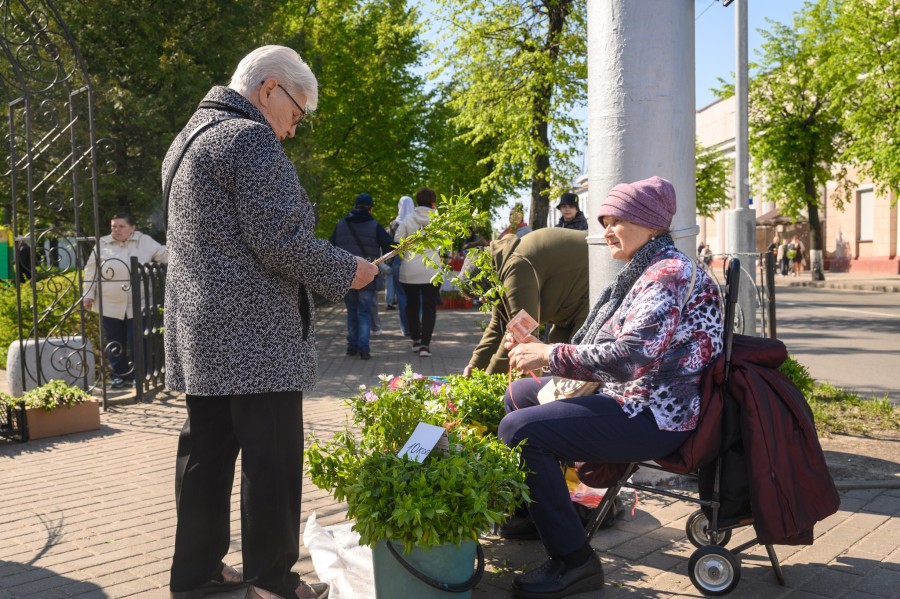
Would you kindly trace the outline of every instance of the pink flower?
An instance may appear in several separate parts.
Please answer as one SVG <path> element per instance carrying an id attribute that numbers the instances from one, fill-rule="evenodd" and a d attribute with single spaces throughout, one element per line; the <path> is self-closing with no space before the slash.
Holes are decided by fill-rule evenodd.
<path id="1" fill-rule="evenodd" d="M 455 414 L 458 413 L 458 409 L 456 405 L 450 400 L 447 401 L 447 406 L 451 413 Z"/>
<path id="2" fill-rule="evenodd" d="M 365 400 L 368 402 L 373 402 L 377 400 L 378 396 L 372 391 L 368 391 L 364 396 Z"/>

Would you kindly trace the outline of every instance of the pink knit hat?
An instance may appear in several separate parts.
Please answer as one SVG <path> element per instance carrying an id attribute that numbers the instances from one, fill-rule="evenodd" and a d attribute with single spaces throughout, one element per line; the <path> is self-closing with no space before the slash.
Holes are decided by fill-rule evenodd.
<path id="1" fill-rule="evenodd" d="M 667 180 L 657 176 L 632 183 L 618 184 L 610 190 L 598 213 L 598 219 L 602 226 L 604 216 L 611 216 L 655 230 L 669 230 L 676 208 L 676 195 L 673 185 Z"/>

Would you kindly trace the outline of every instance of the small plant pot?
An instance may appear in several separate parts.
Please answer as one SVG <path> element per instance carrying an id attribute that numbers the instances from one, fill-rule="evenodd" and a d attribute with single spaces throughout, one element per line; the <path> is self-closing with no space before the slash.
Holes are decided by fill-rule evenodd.
<path id="1" fill-rule="evenodd" d="M 100 429 L 100 422 L 99 403 L 94 401 L 89 401 L 71 406 L 59 407 L 49 412 L 41 408 L 26 408 L 25 413 L 26 431 L 24 440 L 33 440 Z"/>

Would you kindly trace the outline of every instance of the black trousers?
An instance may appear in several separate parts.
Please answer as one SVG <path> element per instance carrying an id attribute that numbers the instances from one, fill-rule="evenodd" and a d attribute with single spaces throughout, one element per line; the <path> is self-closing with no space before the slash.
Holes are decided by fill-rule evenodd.
<path id="1" fill-rule="evenodd" d="M 410 335 L 413 341 L 420 341 L 423 346 L 430 346 L 436 320 L 436 307 L 440 299 L 440 290 L 430 283 L 422 284 L 414 284 L 402 283 L 407 302 L 406 307 L 406 314 Z"/>
<path id="2" fill-rule="evenodd" d="M 211 397 L 187 395 L 188 415 L 179 439 L 176 467 L 176 500 L 177 518 L 175 547 L 170 577 L 170 591 L 187 591 L 198 587 L 211 579 L 220 571 L 230 543 L 230 509 L 236 459 L 240 451 L 242 457 L 241 480 L 241 529 L 244 578 L 265 589 L 286 596 L 292 596 L 300 577 L 291 571 L 299 556 L 303 450 L 302 391 Z"/>

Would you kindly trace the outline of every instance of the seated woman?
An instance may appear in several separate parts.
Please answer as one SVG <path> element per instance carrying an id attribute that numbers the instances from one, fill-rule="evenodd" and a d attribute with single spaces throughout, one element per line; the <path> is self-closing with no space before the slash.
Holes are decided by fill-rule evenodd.
<path id="1" fill-rule="evenodd" d="M 520 344 L 507 337 L 510 365 L 522 371 L 536 371 L 548 367 L 552 375 L 600 383 L 597 394 L 539 403 L 537 393 L 550 378 L 514 380 L 504 399 L 507 412 L 498 431 L 504 442 L 512 447 L 524 441 L 523 458 L 533 501 L 528 508 L 550 558 L 541 566 L 514 578 L 514 595 L 527 598 L 560 597 L 602 587 L 603 574 L 599 556 L 593 551 L 570 499 L 560 461 L 586 461 L 623 463 L 656 459 L 677 450 L 697 425 L 700 399 L 699 384 L 702 370 L 722 351 L 723 325 L 717 286 L 691 259 L 676 248 L 668 232 L 677 206 L 673 184 L 659 177 L 614 186 L 598 213 L 612 257 L 627 263 L 603 292 L 571 344 L 544 345 L 533 338 Z"/>

